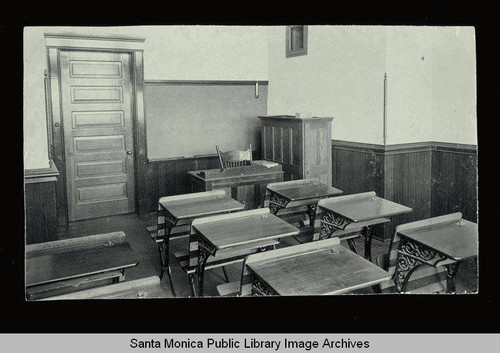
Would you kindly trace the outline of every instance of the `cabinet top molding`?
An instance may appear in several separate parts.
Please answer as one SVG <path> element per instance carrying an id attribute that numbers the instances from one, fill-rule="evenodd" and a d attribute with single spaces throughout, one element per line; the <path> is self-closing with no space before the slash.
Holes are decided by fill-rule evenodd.
<path id="1" fill-rule="evenodd" d="M 273 115 L 269 116 L 258 116 L 258 118 L 266 120 L 267 119 L 283 120 L 287 120 L 298 121 L 296 120 L 305 121 L 318 121 L 320 120 L 331 121 L 335 118 L 333 117 L 298 117 L 290 115 Z"/>

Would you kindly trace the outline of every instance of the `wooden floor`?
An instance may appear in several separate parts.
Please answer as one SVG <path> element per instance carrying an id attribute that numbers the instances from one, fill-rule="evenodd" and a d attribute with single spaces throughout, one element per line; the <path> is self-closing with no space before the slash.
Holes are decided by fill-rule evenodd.
<path id="1" fill-rule="evenodd" d="M 139 258 L 138 266 L 126 270 L 126 281 L 160 274 L 159 256 L 156 243 L 149 236 L 146 227 L 156 224 L 156 214 L 141 216 L 134 213 L 73 222 L 64 227 L 59 227 L 58 232 L 59 239 L 64 239 L 76 237 L 118 231 L 124 231 L 127 235 L 128 242 Z M 456 285 L 457 293 L 463 294 L 476 292 L 477 284 L 477 267 L 474 261 L 469 261 L 461 264 L 456 279 Z M 172 277 L 177 297 L 187 297 L 191 294 L 186 275 L 174 260 Z M 222 268 L 205 272 L 205 296 L 217 296 L 216 286 L 224 282 Z M 388 251 L 389 243 L 380 241 L 374 239 L 372 245 L 372 255 L 374 259 L 379 255 Z M 241 272 L 241 263 L 227 267 L 228 276 L 230 281 L 239 280 Z M 173 258 L 173 252 L 187 246 L 187 239 L 177 239 L 172 242 L 171 251 L 171 258 Z M 162 286 L 169 297 L 173 296 L 166 274 L 162 282 Z M 357 238 L 357 248 L 359 253 L 363 254 L 363 241 Z M 293 238 L 283 241 L 283 246 L 298 244 Z"/>

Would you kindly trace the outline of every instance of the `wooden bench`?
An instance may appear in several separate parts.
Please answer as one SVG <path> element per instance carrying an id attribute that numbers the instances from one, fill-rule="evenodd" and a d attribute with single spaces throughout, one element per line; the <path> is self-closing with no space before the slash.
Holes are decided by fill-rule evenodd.
<path id="1" fill-rule="evenodd" d="M 108 233 L 27 245 L 26 250 L 26 295 L 28 300 L 35 300 L 47 297 L 110 284 L 120 282 L 125 279 L 125 268 L 137 266 L 138 260 L 128 243 L 124 231 Z"/>
<path id="2" fill-rule="evenodd" d="M 74 300 L 97 299 L 145 299 L 166 298 L 167 294 L 161 286 L 159 276 L 150 276 L 143 278 L 137 279 L 95 288 L 88 289 L 66 294 L 45 298 L 40 300 Z"/>

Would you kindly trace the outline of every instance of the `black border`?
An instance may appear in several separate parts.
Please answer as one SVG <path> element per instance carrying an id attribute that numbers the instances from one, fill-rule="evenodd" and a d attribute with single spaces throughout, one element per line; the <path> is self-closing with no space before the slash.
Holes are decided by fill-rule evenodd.
<path id="1" fill-rule="evenodd" d="M 456 296 L 360 296 L 281 298 L 184 299 L 136 301 L 24 302 L 24 197 L 23 193 L 22 76 L 22 32 L 24 26 L 99 26 L 209 24 L 248 25 L 327 24 L 363 25 L 474 26 L 476 30 L 478 81 L 478 118 L 481 122 L 478 147 L 483 158 L 498 146 L 487 146 L 491 139 L 484 138 L 488 126 L 498 115 L 498 109 L 492 111 L 488 106 L 492 98 L 499 102 L 499 89 L 493 78 L 499 64 L 494 62 L 498 28 L 495 24 L 494 11 L 479 7 L 478 2 L 471 2 L 435 5 L 429 8 L 420 3 L 412 6 L 405 2 L 395 8 L 390 3 L 376 4 L 377 10 L 357 5 L 358 9 L 327 11 L 325 5 L 309 6 L 312 16 L 306 10 L 295 16 L 276 14 L 263 5 L 246 3 L 235 13 L 235 6 L 213 14 L 215 7 L 211 4 L 211 11 L 206 13 L 199 7 L 200 13 L 175 9 L 175 17 L 168 17 L 154 5 L 143 5 L 125 15 L 113 16 L 98 6 L 81 8 L 77 16 L 69 17 L 46 6 L 42 9 L 34 9 L 31 4 L 17 14 L 4 13 L 1 30 L 2 42 L 5 49 L 3 59 L 10 59 L 4 66 L 7 74 L 4 86 L 7 90 L 8 99 L 2 101 L 10 110 L 5 116 L 4 134 L 12 139 L 4 139 L 6 155 L 15 160 L 7 162 L 8 181 L 3 182 L 5 193 L 3 202 L 7 205 L 2 213 L 5 228 L 0 247 L 2 286 L 0 301 L 5 309 L 12 309 L 11 314 L 3 318 L 0 333 L 227 333 L 338 333 L 499 333 L 499 325 L 489 323 L 488 318 L 496 319 L 498 312 L 497 270 L 495 266 L 498 233 L 493 226 L 500 213 L 499 203 L 488 204 L 488 199 L 496 196 L 494 185 L 496 159 L 479 158 L 481 214 L 479 225 L 481 237 L 480 246 L 480 291 L 478 295 Z M 11 133 L 10 122 L 14 122 L 15 133 Z"/>

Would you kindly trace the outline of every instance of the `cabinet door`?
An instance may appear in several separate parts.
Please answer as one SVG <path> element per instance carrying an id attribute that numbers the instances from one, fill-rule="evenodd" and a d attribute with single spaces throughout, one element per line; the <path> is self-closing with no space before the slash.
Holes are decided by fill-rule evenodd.
<path id="1" fill-rule="evenodd" d="M 286 120 L 282 121 L 266 121 L 263 125 L 263 159 L 273 161 L 282 164 L 284 175 L 284 181 L 302 178 L 302 168 L 303 164 L 302 159 L 302 125 L 300 121 L 292 122 Z"/>
<path id="2" fill-rule="evenodd" d="M 304 178 L 317 178 L 322 182 L 328 185 L 332 186 L 331 167 L 331 136 L 330 123 L 326 122 L 317 122 L 316 124 L 308 123 L 304 125 Z"/>

